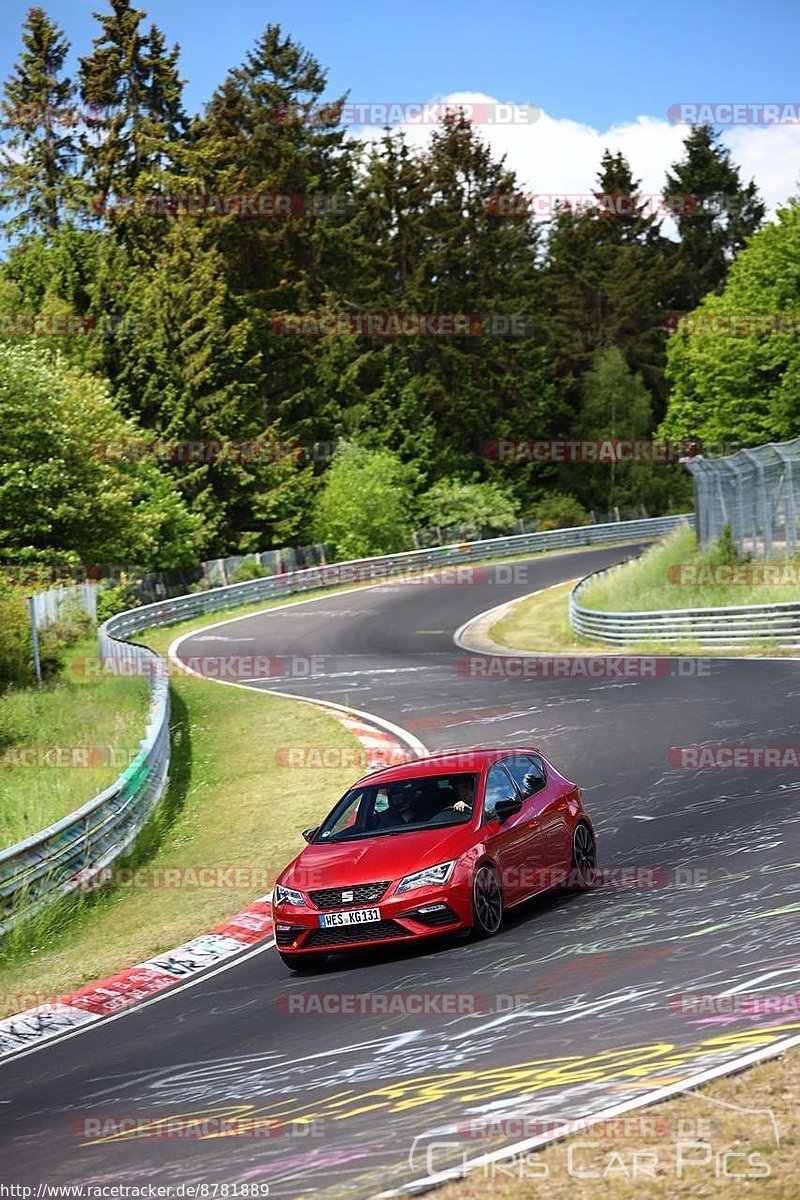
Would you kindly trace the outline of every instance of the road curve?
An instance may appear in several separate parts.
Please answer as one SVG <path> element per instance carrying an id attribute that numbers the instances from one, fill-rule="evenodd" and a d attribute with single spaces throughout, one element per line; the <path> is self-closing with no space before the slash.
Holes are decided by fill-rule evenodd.
<path id="1" fill-rule="evenodd" d="M 644 870 L 636 887 L 610 887 L 574 897 L 551 895 L 514 912 L 498 938 L 482 943 L 443 942 L 424 953 L 403 950 L 339 960 L 314 977 L 292 977 L 271 947 L 162 1001 L 0 1067 L 3 1100 L 0 1157 L 9 1181 L 270 1184 L 270 1196 L 372 1197 L 504 1143 L 465 1137 L 464 1120 L 488 1113 L 523 1112 L 544 1122 L 582 1117 L 731 1061 L 800 1030 L 790 1019 L 681 1013 L 668 999 L 686 993 L 798 989 L 798 773 L 790 770 L 682 769 L 669 765 L 669 748 L 700 743 L 770 747 L 796 745 L 798 665 L 788 660 L 706 660 L 645 678 L 519 678 L 476 675 L 452 640 L 454 631 L 474 615 L 519 595 L 625 558 L 630 547 L 530 559 L 513 580 L 506 565 L 489 568 L 470 584 L 397 584 L 326 596 L 238 620 L 184 639 L 178 653 L 183 660 L 219 654 L 322 656 L 321 671 L 309 678 L 279 677 L 252 686 L 351 705 L 410 729 L 430 748 L 535 742 L 582 787 L 598 829 L 602 865 Z M 155 1120 L 177 1115 L 281 1120 L 278 1136 L 90 1140 L 76 1136 L 75 1123 L 94 1118 Z M 461 996 L 462 1015 L 380 1013 L 381 996 Z M 333 1001 L 372 994 L 371 1013 L 289 1012 L 297 993 Z"/>

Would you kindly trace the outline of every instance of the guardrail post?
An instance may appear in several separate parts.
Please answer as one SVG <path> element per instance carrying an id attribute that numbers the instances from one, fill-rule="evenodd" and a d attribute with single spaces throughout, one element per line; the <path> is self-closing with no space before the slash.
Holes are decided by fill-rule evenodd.
<path id="1" fill-rule="evenodd" d="M 33 658 L 38 687 L 42 689 L 42 676 L 38 628 L 35 609 L 35 603 L 33 595 L 26 598 L 29 615 L 31 634 Z"/>

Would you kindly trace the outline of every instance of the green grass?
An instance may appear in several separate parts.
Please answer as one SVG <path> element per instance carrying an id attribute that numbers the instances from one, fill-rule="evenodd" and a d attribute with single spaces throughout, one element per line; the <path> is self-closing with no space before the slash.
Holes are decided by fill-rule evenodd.
<path id="1" fill-rule="evenodd" d="M 719 556 L 713 547 L 707 552 L 698 552 L 694 533 L 686 527 L 669 535 L 644 553 L 641 558 L 612 569 L 588 584 L 581 594 L 580 602 L 584 607 L 606 611 L 646 611 L 665 609 L 720 607 L 795 601 L 800 600 L 800 587 L 752 582 L 746 584 L 706 583 L 699 585 L 673 582 L 669 575 L 677 576 L 683 566 L 712 566 L 717 564 Z M 763 565 L 764 559 L 752 565 Z"/>
<path id="2" fill-rule="evenodd" d="M 796 657 L 795 651 L 767 642 L 746 643 L 733 647 L 706 646 L 694 641 L 670 642 L 642 642 L 626 648 L 596 640 L 579 638 L 572 630 L 568 618 L 568 595 L 578 580 L 573 580 L 533 595 L 515 603 L 508 613 L 488 629 L 488 637 L 496 644 L 512 651 L 539 654 L 589 654 L 686 655 L 707 657 L 756 656 L 762 655 Z"/>
<path id="3" fill-rule="evenodd" d="M 499 645 L 514 650 L 547 653 L 586 653 L 587 643 L 574 634 L 568 621 L 568 598 L 575 581 L 569 581 L 540 592 L 513 605 L 504 617 L 494 624 L 489 631 L 490 638 Z"/>
<path id="4" fill-rule="evenodd" d="M 135 756 L 144 730 L 150 700 L 146 679 L 86 678 L 72 665 L 85 659 L 97 661 L 96 638 L 73 644 L 67 651 L 67 663 L 60 677 L 41 688 L 12 689 L 0 696 L 0 846 L 7 846 L 41 830 L 93 798 L 95 794 L 113 782 Z M 62 751 L 60 757 L 51 753 L 56 747 Z"/>

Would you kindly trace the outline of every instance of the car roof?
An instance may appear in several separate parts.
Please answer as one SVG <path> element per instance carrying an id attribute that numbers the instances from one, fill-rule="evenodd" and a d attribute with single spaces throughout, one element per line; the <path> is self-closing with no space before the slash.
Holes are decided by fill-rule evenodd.
<path id="1" fill-rule="evenodd" d="M 508 746 L 497 748 L 466 748 L 462 750 L 451 750 L 435 753 L 427 757 L 388 767 L 377 769 L 362 776 L 353 786 L 357 786 L 367 781 L 371 783 L 384 783 L 399 782 L 406 779 L 445 774 L 476 773 L 496 760 L 516 754 L 536 754 L 542 757 L 540 749 L 530 746 Z"/>

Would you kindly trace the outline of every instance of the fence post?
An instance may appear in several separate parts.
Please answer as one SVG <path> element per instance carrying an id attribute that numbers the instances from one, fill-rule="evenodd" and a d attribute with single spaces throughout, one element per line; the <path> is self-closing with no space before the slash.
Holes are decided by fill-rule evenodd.
<path id="1" fill-rule="evenodd" d="M 785 469 L 786 491 L 786 534 L 787 550 L 789 554 L 795 554 L 797 547 L 797 504 L 794 490 L 793 459 L 781 446 L 775 444 L 774 449 L 783 462 Z"/>
<path id="2" fill-rule="evenodd" d="M 38 687 L 42 688 L 42 677 L 38 631 L 35 609 L 34 596 L 28 596 L 27 601 L 31 632 L 33 656 Z"/>

